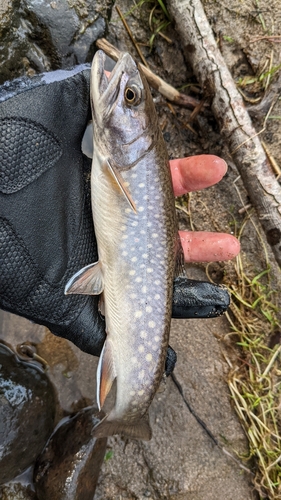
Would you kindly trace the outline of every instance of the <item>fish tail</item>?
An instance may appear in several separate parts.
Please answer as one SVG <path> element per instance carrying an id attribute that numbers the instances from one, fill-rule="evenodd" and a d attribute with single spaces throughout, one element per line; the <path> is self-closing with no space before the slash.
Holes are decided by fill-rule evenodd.
<path id="1" fill-rule="evenodd" d="M 150 426 L 148 414 L 146 414 L 138 421 L 137 421 L 132 424 L 116 420 L 109 420 L 110 414 L 103 418 L 93 429 L 93 436 L 97 438 L 106 437 L 111 436 L 116 434 L 120 434 L 133 439 L 138 439 L 148 441 L 152 438 L 152 431 Z"/>

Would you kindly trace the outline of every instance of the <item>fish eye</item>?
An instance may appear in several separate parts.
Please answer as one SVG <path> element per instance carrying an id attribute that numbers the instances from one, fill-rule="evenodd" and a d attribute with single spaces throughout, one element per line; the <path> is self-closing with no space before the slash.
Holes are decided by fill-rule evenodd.
<path id="1" fill-rule="evenodd" d="M 124 94 L 126 103 L 130 105 L 134 106 L 138 105 L 141 101 L 142 93 L 140 87 L 139 87 L 135 84 L 131 84 L 130 86 L 126 87 L 125 92 Z"/>

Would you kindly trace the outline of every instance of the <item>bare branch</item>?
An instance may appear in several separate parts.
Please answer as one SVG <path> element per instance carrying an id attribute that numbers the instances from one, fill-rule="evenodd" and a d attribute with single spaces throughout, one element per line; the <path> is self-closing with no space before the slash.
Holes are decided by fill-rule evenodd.
<path id="1" fill-rule="evenodd" d="M 255 208 L 265 233 L 266 238 L 272 249 L 279 265 L 281 265 L 281 189 L 271 169 L 264 150 L 229 71 L 215 41 L 212 31 L 205 14 L 200 0 L 167 0 L 168 8 L 175 22 L 177 31 L 181 38 L 184 51 L 188 55 L 189 61 L 200 84 L 207 94 L 212 97 L 212 110 L 220 126 L 221 133 L 225 139 L 249 195 L 252 204 Z"/>

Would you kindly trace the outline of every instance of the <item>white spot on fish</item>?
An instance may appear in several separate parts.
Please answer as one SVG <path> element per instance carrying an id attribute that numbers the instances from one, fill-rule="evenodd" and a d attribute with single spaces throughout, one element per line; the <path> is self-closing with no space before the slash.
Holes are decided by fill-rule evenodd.
<path id="1" fill-rule="evenodd" d="M 141 289 L 142 292 L 145 293 L 147 292 L 147 288 L 145 284 Z"/>
<path id="2" fill-rule="evenodd" d="M 145 351 L 143 350 L 145 350 L 143 345 L 141 345 L 138 347 L 138 351 L 141 353 Z"/>
<path id="3" fill-rule="evenodd" d="M 137 257 L 133 256 L 135 257 L 132 257 L 131 261 L 134 262 L 138 261 L 137 260 Z"/>
<path id="4" fill-rule="evenodd" d="M 149 313 L 153 312 L 152 311 L 152 307 L 151 306 L 147 306 L 146 308 L 146 312 Z"/>
<path id="5" fill-rule="evenodd" d="M 130 213 L 131 212 L 131 208 L 127 207 L 129 208 L 125 208 L 125 213 Z"/>
<path id="6" fill-rule="evenodd" d="M 131 390 L 130 393 L 131 396 L 133 396 L 137 393 L 133 390 Z"/>
<path id="7" fill-rule="evenodd" d="M 133 221 L 132 224 L 132 226 L 136 227 L 138 224 L 138 222 L 137 221 Z"/>
<path id="8" fill-rule="evenodd" d="M 131 360 L 132 364 L 136 364 L 137 363 L 137 359 L 135 356 L 131 358 Z"/>
<path id="9" fill-rule="evenodd" d="M 122 240 L 129 238 L 128 237 L 128 235 L 127 234 L 123 234 L 122 236 Z"/>
<path id="10" fill-rule="evenodd" d="M 139 206 L 141 207 L 138 207 L 138 212 L 143 212 L 144 211 L 144 207 L 143 206 Z M 130 209 L 129 208 L 129 210 L 130 210 Z"/>
<path id="11" fill-rule="evenodd" d="M 141 277 L 137 277 L 135 281 L 139 283 L 142 282 L 142 278 Z"/>
<path id="12" fill-rule="evenodd" d="M 150 328 L 154 328 L 156 325 L 154 321 L 150 321 L 149 320 L 148 325 Z"/>
<path id="13" fill-rule="evenodd" d="M 156 233 L 152 233 L 152 238 L 158 238 L 158 234 Z"/>
<path id="14" fill-rule="evenodd" d="M 132 293 L 130 296 L 131 299 L 136 299 L 137 298 L 137 294 L 136 293 Z"/>
<path id="15" fill-rule="evenodd" d="M 130 275 L 132 276 L 136 274 L 136 271 L 134 270 L 130 270 L 129 272 L 129 276 Z"/>
<path id="16" fill-rule="evenodd" d="M 148 362 L 152 361 L 153 358 L 151 353 L 148 353 L 145 358 L 147 362 L 148 360 Z"/>
<path id="17" fill-rule="evenodd" d="M 155 282 L 153 282 L 157 285 L 160 285 L 160 281 L 159 280 L 155 280 Z"/>
<path id="18" fill-rule="evenodd" d="M 122 256 L 127 256 L 128 254 L 128 252 L 127 251 L 123 251 L 122 254 Z"/>
<path id="19" fill-rule="evenodd" d="M 150 273 L 154 272 L 153 271 L 153 269 L 151 268 L 147 268 L 147 272 Z"/>
<path id="20" fill-rule="evenodd" d="M 126 226 L 124 225 L 123 224 L 120 228 L 120 229 L 123 233 L 126 229 Z"/>
<path id="21" fill-rule="evenodd" d="M 154 339 L 157 343 L 158 342 L 160 341 L 160 337 L 158 335 L 154 337 Z"/>
<path id="22" fill-rule="evenodd" d="M 143 183 L 141 183 L 137 186 L 140 188 L 146 187 L 145 186 L 145 184 Z"/>
<path id="23" fill-rule="evenodd" d="M 138 395 L 141 396 L 144 394 L 144 390 L 143 389 L 139 391 L 138 390 Z"/>
<path id="24" fill-rule="evenodd" d="M 143 314 L 141 310 L 139 310 L 135 312 L 135 318 L 140 318 L 142 315 Z"/>
<path id="25" fill-rule="evenodd" d="M 157 294 L 154 296 L 155 300 L 159 300 L 160 299 L 160 295 L 158 294 Z"/>
<path id="26" fill-rule="evenodd" d="M 142 339 L 143 337 L 143 339 L 147 338 L 147 332 L 145 331 L 141 331 L 140 335 Z"/>
<path id="27" fill-rule="evenodd" d="M 144 370 L 141 370 L 138 375 L 138 377 L 141 381 L 142 379 L 143 381 L 145 374 Z"/>
<path id="28" fill-rule="evenodd" d="M 146 259 L 148 256 L 148 254 L 144 253 L 142 256 L 142 258 Z"/>

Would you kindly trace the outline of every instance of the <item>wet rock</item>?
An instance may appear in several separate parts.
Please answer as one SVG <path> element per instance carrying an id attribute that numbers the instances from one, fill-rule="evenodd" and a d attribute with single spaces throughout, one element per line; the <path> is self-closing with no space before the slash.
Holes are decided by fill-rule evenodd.
<path id="1" fill-rule="evenodd" d="M 94 2 L 89 0 L 82 0 L 78 2 L 63 0 L 47 2 L 43 0 L 5 0 L 0 7 L 0 64 L 1 70 L 0 83 L 22 75 L 31 75 L 35 72 L 40 72 L 69 67 L 79 63 L 90 62 L 94 53 L 94 42 L 104 34 L 106 29 L 106 22 L 109 16 L 112 4 L 110 0 L 98 0 Z"/>
<path id="2" fill-rule="evenodd" d="M 26 469 L 35 459 L 43 447 L 51 433 L 54 425 L 55 407 L 55 396 L 53 388 L 45 374 L 35 365 L 31 363 L 20 361 L 10 349 L 0 343 L 0 484 L 9 481 Z"/>
<path id="3" fill-rule="evenodd" d="M 39 500 L 51 499 L 62 500 L 92 500 L 94 495 L 101 465 L 105 454 L 107 438 L 98 439 L 92 438 L 92 429 L 99 421 L 97 417 L 98 410 L 91 407 L 83 410 L 75 415 L 74 417 L 65 419 L 57 428 L 39 457 L 36 463 L 34 473 L 34 482 L 37 495 Z"/>

